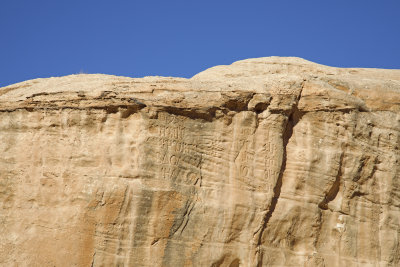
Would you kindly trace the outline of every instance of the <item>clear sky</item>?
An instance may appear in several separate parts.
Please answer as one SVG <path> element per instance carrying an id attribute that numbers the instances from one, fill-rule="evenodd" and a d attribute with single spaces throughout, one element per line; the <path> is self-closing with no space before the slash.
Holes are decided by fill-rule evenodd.
<path id="1" fill-rule="evenodd" d="M 248 1 L 202 0 L 195 1 L 153 0 L 108 1 L 100 0 L 0 0 L 0 87 L 29 79 L 81 73 L 101 73 L 135 77 L 152 75 L 190 77 L 205 69 L 216 65 L 229 64 L 240 59 L 269 56 L 295 56 L 330 66 L 351 67 L 400 68 L 400 0 L 278 0 Z"/>

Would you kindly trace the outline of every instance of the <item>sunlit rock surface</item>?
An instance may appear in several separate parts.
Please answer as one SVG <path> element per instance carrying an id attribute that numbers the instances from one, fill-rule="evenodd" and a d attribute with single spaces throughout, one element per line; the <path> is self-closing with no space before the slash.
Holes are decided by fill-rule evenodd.
<path id="1" fill-rule="evenodd" d="M 0 88 L 0 266 L 343 266 L 400 266 L 400 152 L 400 70 L 346 69 L 327 67 L 300 59 L 271 57 L 245 60 L 209 69 L 189 79 L 158 77 L 132 78 L 103 75 L 73 75 L 65 77 L 33 80 Z"/>

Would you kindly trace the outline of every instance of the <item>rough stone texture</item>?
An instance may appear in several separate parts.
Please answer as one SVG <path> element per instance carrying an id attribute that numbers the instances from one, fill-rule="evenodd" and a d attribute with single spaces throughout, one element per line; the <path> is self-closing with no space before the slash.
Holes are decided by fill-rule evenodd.
<path id="1" fill-rule="evenodd" d="M 400 70 L 344 69 L 323 66 L 300 59 L 271 57 L 238 61 L 229 66 L 218 66 L 207 70 L 190 79 L 158 77 L 132 78 L 103 75 L 73 75 L 65 77 L 33 80 L 0 88 L 0 266 L 399 266 L 400 262 Z"/>

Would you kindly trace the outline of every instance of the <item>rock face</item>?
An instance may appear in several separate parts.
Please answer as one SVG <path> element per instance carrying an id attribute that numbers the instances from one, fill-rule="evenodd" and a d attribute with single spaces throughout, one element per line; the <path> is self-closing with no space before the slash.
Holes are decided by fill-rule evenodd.
<path id="1" fill-rule="evenodd" d="M 73 75 L 65 77 L 33 80 L 0 88 L 0 266 L 400 266 L 400 70 L 344 69 L 323 66 L 300 59 L 272 57 L 246 60 L 209 69 L 189 79 L 160 77 L 130 78 L 105 75 Z"/>

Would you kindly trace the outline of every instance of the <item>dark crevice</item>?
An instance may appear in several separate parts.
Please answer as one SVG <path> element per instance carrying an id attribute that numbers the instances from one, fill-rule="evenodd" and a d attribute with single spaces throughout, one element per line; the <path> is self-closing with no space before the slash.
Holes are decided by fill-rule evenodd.
<path id="1" fill-rule="evenodd" d="M 176 220 L 171 228 L 170 232 L 169 237 L 170 238 L 175 235 L 182 226 L 183 226 L 183 229 L 181 230 L 181 234 L 182 232 L 186 226 L 188 222 L 190 214 L 195 205 L 196 204 L 191 201 L 187 201 L 183 209 L 184 211 L 181 217 L 180 217 Z"/>
<path id="2" fill-rule="evenodd" d="M 259 234 L 256 247 L 256 255 L 258 252 L 258 260 L 257 267 L 263 266 L 263 252 L 260 247 L 261 247 L 263 235 L 274 212 L 280 196 L 283 180 L 283 175 L 286 168 L 287 158 L 287 146 L 291 137 L 292 137 L 294 128 L 301 119 L 305 113 L 298 109 L 298 104 L 300 100 L 304 84 L 303 82 L 301 89 L 294 104 L 291 109 L 289 115 L 284 115 L 287 116 L 287 120 L 284 126 L 284 130 L 282 135 L 283 150 L 282 161 L 276 184 L 273 190 L 274 194 L 270 205 L 268 210 L 263 219 L 261 227 L 259 230 Z"/>
<path id="3" fill-rule="evenodd" d="M 304 113 L 299 111 L 297 106 L 298 105 L 294 106 L 290 115 L 286 122 L 284 129 L 283 136 L 283 151 L 282 162 L 279 174 L 274 189 L 273 188 L 274 195 L 271 201 L 268 211 L 264 216 L 263 223 L 260 229 L 257 243 L 257 247 L 259 248 L 261 245 L 264 232 L 267 228 L 269 222 L 274 212 L 280 196 L 282 184 L 282 180 L 284 172 L 286 168 L 287 156 L 287 146 L 291 137 L 293 133 L 293 129 L 296 125 L 301 119 Z M 258 266 L 262 266 L 262 260 L 263 256 L 262 252 L 258 249 L 259 254 Z"/>
<path id="4" fill-rule="evenodd" d="M 127 118 L 131 115 L 138 112 L 139 111 L 145 107 L 147 106 L 143 104 L 134 104 L 132 105 L 111 105 L 103 107 L 91 107 L 89 108 L 98 109 L 103 109 L 105 110 L 107 114 L 114 114 L 120 112 L 121 114 L 121 118 Z"/>
<path id="5" fill-rule="evenodd" d="M 264 111 L 268 108 L 269 104 L 270 103 L 265 103 L 261 102 L 261 103 L 256 104 L 254 108 L 254 111 L 258 114 L 262 113 Z"/>
<path id="6" fill-rule="evenodd" d="M 169 106 L 167 107 L 162 107 L 161 110 L 166 112 L 170 114 L 182 116 L 187 117 L 191 119 L 199 119 L 204 120 L 210 122 L 215 118 L 215 113 L 216 109 L 211 108 L 207 110 L 194 109 L 186 108 L 181 108 Z"/>
<path id="7" fill-rule="evenodd" d="M 350 197 L 350 199 L 353 199 L 355 197 L 361 197 L 367 195 L 367 193 L 359 191 L 354 191 Z"/>
<path id="8" fill-rule="evenodd" d="M 241 99 L 231 99 L 224 103 L 223 106 L 224 107 L 232 111 L 239 112 L 243 111 L 247 111 L 247 102 Z"/>
<path id="9" fill-rule="evenodd" d="M 117 113 L 119 109 L 119 107 L 115 105 L 108 105 L 110 106 L 106 106 L 105 109 L 106 113 L 109 114 Z"/>
<path id="10" fill-rule="evenodd" d="M 352 180 L 355 182 L 356 182 L 361 178 L 361 174 L 364 167 L 368 159 L 368 157 L 364 156 L 360 159 L 360 164 L 357 169 L 356 175 L 354 176 Z"/>
<path id="11" fill-rule="evenodd" d="M 181 235 L 182 233 L 186 227 L 189 221 L 190 216 L 193 209 L 195 205 L 195 202 L 190 208 L 188 212 L 187 211 L 186 219 L 185 223 L 184 223 L 182 228 L 180 232 Z"/>
<path id="12" fill-rule="evenodd" d="M 198 119 L 210 122 L 217 118 L 216 113 L 219 110 L 224 114 L 229 117 L 228 112 L 230 111 L 239 112 L 247 110 L 247 101 L 241 102 L 243 101 L 230 100 L 223 105 L 223 108 L 218 107 L 198 108 L 186 108 L 169 106 L 157 107 L 159 111 L 164 111 L 170 114 L 182 116 L 192 119 Z"/>
<path id="13" fill-rule="evenodd" d="M 212 107 L 207 109 L 207 113 L 210 114 L 211 117 L 214 118 L 216 117 L 216 111 L 220 109 L 216 107 Z"/>
<path id="14" fill-rule="evenodd" d="M 158 244 L 157 243 L 160 239 L 161 238 L 156 238 L 151 242 L 151 246 L 156 245 L 154 244 Z"/>
<path id="15" fill-rule="evenodd" d="M 95 266 L 94 265 L 95 257 L 96 253 L 95 251 L 92 257 L 91 267 Z"/>
<path id="16" fill-rule="evenodd" d="M 200 154 L 200 162 L 199 167 L 200 165 L 199 170 L 199 176 L 194 185 L 196 186 L 199 181 L 199 187 L 202 187 L 203 178 L 202 171 L 202 166 L 201 168 L 203 161 L 203 154 Z"/>
<path id="17" fill-rule="evenodd" d="M 250 101 L 253 97 L 255 93 L 248 93 L 246 94 L 242 94 L 239 96 L 235 98 L 231 98 L 224 103 L 223 102 L 222 107 L 228 109 L 228 110 L 237 112 L 246 111 L 248 110 L 248 105 Z"/>
<path id="18" fill-rule="evenodd" d="M 319 203 L 318 207 L 321 209 L 326 210 L 328 209 L 328 203 L 334 200 L 339 192 L 341 179 L 342 175 L 342 167 L 344 155 L 344 152 L 342 152 L 340 156 L 338 171 L 334 182 L 326 195 L 323 200 Z"/>
<path id="19" fill-rule="evenodd" d="M 378 167 L 377 165 L 381 163 L 381 162 L 378 157 L 375 157 L 374 162 L 374 163 L 371 173 L 367 176 L 366 180 L 368 180 L 372 178 L 375 174 L 376 170 L 377 172 Z"/>
<path id="20" fill-rule="evenodd" d="M 146 105 L 144 104 L 135 104 L 137 105 L 132 105 L 124 107 L 120 109 L 121 113 L 121 118 L 127 118 L 131 115 L 135 113 L 136 113 L 142 109 L 146 107 Z"/>
<path id="21" fill-rule="evenodd" d="M 13 112 L 19 110 L 25 110 L 29 112 L 48 110 L 48 111 L 61 110 L 71 109 L 72 110 L 87 110 L 91 109 L 98 110 L 104 110 L 109 114 L 116 113 L 120 111 L 120 109 L 129 109 L 132 113 L 132 111 L 137 112 L 147 106 L 145 104 L 139 105 L 133 104 L 135 105 L 119 104 L 115 105 L 97 106 L 77 107 L 79 106 L 33 106 L 25 107 L 10 109 L 4 109 L 0 110 L 0 112 Z"/>

